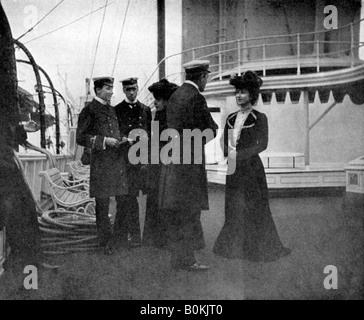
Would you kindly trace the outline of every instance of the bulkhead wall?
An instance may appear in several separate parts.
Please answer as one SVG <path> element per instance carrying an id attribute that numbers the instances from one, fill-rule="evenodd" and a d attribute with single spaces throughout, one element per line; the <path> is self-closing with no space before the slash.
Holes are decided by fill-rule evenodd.
<path id="1" fill-rule="evenodd" d="M 342 102 L 337 104 L 310 131 L 310 164 L 326 163 L 345 164 L 354 159 L 364 154 L 364 105 L 357 105 L 352 102 L 347 94 Z M 259 111 L 265 113 L 268 119 L 269 129 L 269 139 L 267 152 L 297 152 L 304 153 L 305 149 L 306 126 L 305 109 L 303 101 L 303 93 L 298 103 L 292 103 L 288 94 L 287 95 L 284 103 L 277 103 L 274 93 L 270 104 L 264 104 L 261 95 L 254 108 Z M 225 122 L 228 115 L 238 110 L 234 95 L 223 96 L 219 94 L 215 96 L 211 95 L 207 97 L 207 103 L 212 110 L 212 114 L 220 129 L 224 128 Z M 310 125 L 335 101 L 331 92 L 327 103 L 321 103 L 317 93 L 314 102 L 309 104 Z M 223 159 L 222 151 L 219 143 L 215 141 L 208 146 L 206 151 L 212 159 L 213 147 L 215 153 L 214 158 L 217 162 Z"/>

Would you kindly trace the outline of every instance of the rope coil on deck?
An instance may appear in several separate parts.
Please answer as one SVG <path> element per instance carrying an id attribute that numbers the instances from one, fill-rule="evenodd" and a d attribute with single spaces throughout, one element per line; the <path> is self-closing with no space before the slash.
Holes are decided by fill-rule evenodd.
<path id="1" fill-rule="evenodd" d="M 38 219 L 42 236 L 42 243 L 41 245 L 45 254 L 63 254 L 84 251 L 94 250 L 98 247 L 97 238 L 97 232 L 95 215 L 86 212 L 70 211 L 59 209 L 57 210 L 53 210 L 45 211 Z"/>

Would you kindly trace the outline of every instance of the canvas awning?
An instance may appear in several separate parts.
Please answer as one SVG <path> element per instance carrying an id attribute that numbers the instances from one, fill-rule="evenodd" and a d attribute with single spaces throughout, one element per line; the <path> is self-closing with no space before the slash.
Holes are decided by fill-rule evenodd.
<path id="1" fill-rule="evenodd" d="M 336 102 L 341 103 L 347 94 L 353 103 L 359 105 L 364 104 L 364 64 L 355 67 L 316 73 L 296 75 L 283 75 L 263 77 L 263 83 L 260 94 L 264 104 L 270 104 L 273 93 L 278 103 L 285 103 L 288 96 L 292 103 L 298 103 L 303 92 L 308 92 L 308 97 L 309 103 L 313 103 L 317 93 L 321 103 L 327 103 L 331 92 Z M 230 96 L 234 94 L 234 87 L 229 84 L 229 76 L 221 80 L 216 79 L 206 85 L 204 96 L 212 96 L 221 95 Z"/>
<path id="2" fill-rule="evenodd" d="M 333 86 L 321 86 L 304 88 L 304 87 L 300 89 L 296 88 L 275 89 L 271 89 L 261 90 L 261 94 L 262 100 L 264 104 L 269 104 L 271 101 L 274 92 L 276 99 L 278 103 L 285 103 L 289 95 L 290 103 L 298 103 L 300 99 L 301 95 L 304 90 L 308 90 L 308 95 L 309 103 L 313 103 L 317 94 L 321 103 L 327 103 L 330 97 L 331 92 L 334 99 L 337 103 L 341 103 L 347 94 L 353 104 L 360 105 L 364 104 L 364 80 L 357 81 Z"/>

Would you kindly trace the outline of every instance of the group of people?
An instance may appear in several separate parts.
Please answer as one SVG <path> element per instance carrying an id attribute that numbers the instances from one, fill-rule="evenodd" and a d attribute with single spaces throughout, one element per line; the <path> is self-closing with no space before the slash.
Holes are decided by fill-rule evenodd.
<path id="1" fill-rule="evenodd" d="M 137 247 L 143 244 L 168 249 L 171 253 L 171 267 L 176 270 L 203 271 L 208 270 L 210 266 L 197 262 L 193 251 L 206 247 L 201 220 L 201 210 L 209 210 L 207 180 L 205 165 L 204 145 L 216 137 L 218 125 L 214 122 L 202 93 L 207 83 L 209 75 L 209 60 L 195 60 L 183 65 L 186 80 L 180 87 L 164 78 L 148 87 L 155 99 L 156 114 L 153 120 L 151 110 L 137 99 L 138 89 L 138 78 L 129 78 L 121 81 L 125 99 L 113 108 L 110 104 L 114 82 L 112 77 L 94 78 L 95 98 L 80 112 L 76 137 L 77 144 L 91 149 L 90 174 L 90 196 L 96 199 L 96 221 L 100 246 L 105 254 L 111 255 L 115 246 Z M 230 84 L 236 88 L 236 102 L 241 109 L 228 116 L 221 142 L 229 165 L 226 183 L 225 210 L 225 222 L 213 249 L 215 254 L 229 258 L 241 258 L 253 261 L 273 261 L 289 254 L 290 250 L 282 245 L 275 227 L 269 205 L 268 192 L 264 169 L 258 154 L 268 146 L 268 126 L 266 116 L 252 108 L 258 97 L 262 79 L 254 72 L 248 71 L 230 78 Z M 148 163 L 137 163 L 131 160 L 131 152 L 137 144 L 148 147 Z M 142 240 L 139 219 L 139 208 L 137 198 L 140 191 L 147 194 L 145 222 Z M 177 156 L 171 156 L 173 137 L 160 140 L 158 136 L 166 129 L 179 137 Z M 187 137 L 187 132 L 209 132 L 213 134 L 202 136 L 202 150 L 196 150 L 194 137 Z M 109 216 L 109 197 L 116 197 L 116 211 L 113 229 Z M 156 149 L 159 154 L 157 164 L 151 159 Z M 186 140 L 192 147 L 186 147 Z M 159 146 L 153 146 L 156 140 Z"/>
<path id="2" fill-rule="evenodd" d="M 198 263 L 194 251 L 206 247 L 201 220 L 201 210 L 209 210 L 207 178 L 205 168 L 204 145 L 216 137 L 218 127 L 210 113 L 205 99 L 202 94 L 209 78 L 209 60 L 195 60 L 184 64 L 186 81 L 180 86 L 163 79 L 147 88 L 153 94 L 156 112 L 153 120 L 151 109 L 140 102 L 137 98 L 139 88 L 137 78 L 129 78 L 121 81 L 125 99 L 113 108 L 110 104 L 115 80 L 111 77 L 94 78 L 95 98 L 80 112 L 76 137 L 77 143 L 91 150 L 90 171 L 90 196 L 96 199 L 96 220 L 99 243 L 104 253 L 110 255 L 117 246 L 132 248 L 147 245 L 169 250 L 171 254 L 171 267 L 177 270 L 204 271 L 209 269 L 209 265 Z M 255 72 L 248 71 L 240 75 L 233 75 L 229 83 L 235 87 L 236 104 L 240 109 L 227 117 L 221 142 L 228 163 L 225 194 L 225 221 L 213 248 L 213 253 L 226 258 L 238 258 L 253 261 L 273 261 L 290 254 L 290 249 L 284 247 L 278 235 L 270 209 L 265 171 L 258 153 L 266 149 L 268 141 L 268 117 L 252 108 L 258 98 L 262 80 Z M 11 141 L 1 139 L 0 186 L 0 228 L 6 226 L 8 240 L 14 256 L 21 256 L 25 263 L 47 268 L 58 267 L 48 263 L 42 253 L 36 206 L 31 193 L 14 158 L 13 149 L 26 140 L 26 131 L 37 131 L 33 122 L 17 127 Z M 138 197 L 141 191 L 147 195 L 146 210 L 143 237 L 140 229 Z M 110 196 L 116 198 L 116 212 L 113 227 L 110 220 L 109 209 Z M 196 136 L 187 136 L 192 132 L 208 132 L 212 134 L 201 135 L 200 149 L 196 148 Z M 135 161 L 144 151 L 141 146 L 147 146 L 147 161 Z M 174 141 L 175 135 L 179 138 L 178 143 Z M 165 129 L 169 130 L 166 140 Z"/>

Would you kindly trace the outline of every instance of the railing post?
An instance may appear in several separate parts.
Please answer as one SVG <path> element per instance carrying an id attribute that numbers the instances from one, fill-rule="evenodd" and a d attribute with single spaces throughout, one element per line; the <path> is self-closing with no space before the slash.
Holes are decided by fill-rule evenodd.
<path id="1" fill-rule="evenodd" d="M 219 80 L 222 80 L 222 56 L 220 50 L 219 53 Z"/>
<path id="2" fill-rule="evenodd" d="M 351 38 L 350 42 L 351 50 L 351 67 L 354 67 L 354 36 L 353 23 L 350 23 L 350 30 Z"/>
<path id="3" fill-rule="evenodd" d="M 297 73 L 299 76 L 301 72 L 300 67 L 300 35 L 301 34 L 297 33 Z"/>
<path id="4" fill-rule="evenodd" d="M 240 38 L 238 41 L 238 74 L 240 77 L 241 73 L 241 51 Z"/>
<path id="5" fill-rule="evenodd" d="M 316 43 L 316 58 L 317 64 L 316 68 L 317 72 L 320 72 L 319 57 L 319 40 L 317 40 Z"/>
<path id="6" fill-rule="evenodd" d="M 262 48 L 263 50 L 263 76 L 266 76 L 266 44 L 264 43 Z"/>
<path id="7" fill-rule="evenodd" d="M 304 153 L 305 163 L 306 166 L 310 164 L 310 135 L 309 108 L 309 104 L 308 93 L 307 89 L 303 91 L 303 100 L 305 119 L 305 149 Z"/>
<path id="8" fill-rule="evenodd" d="M 193 48 L 195 49 L 192 49 L 192 60 L 195 60 L 196 53 L 195 50 L 197 49 Z"/>

